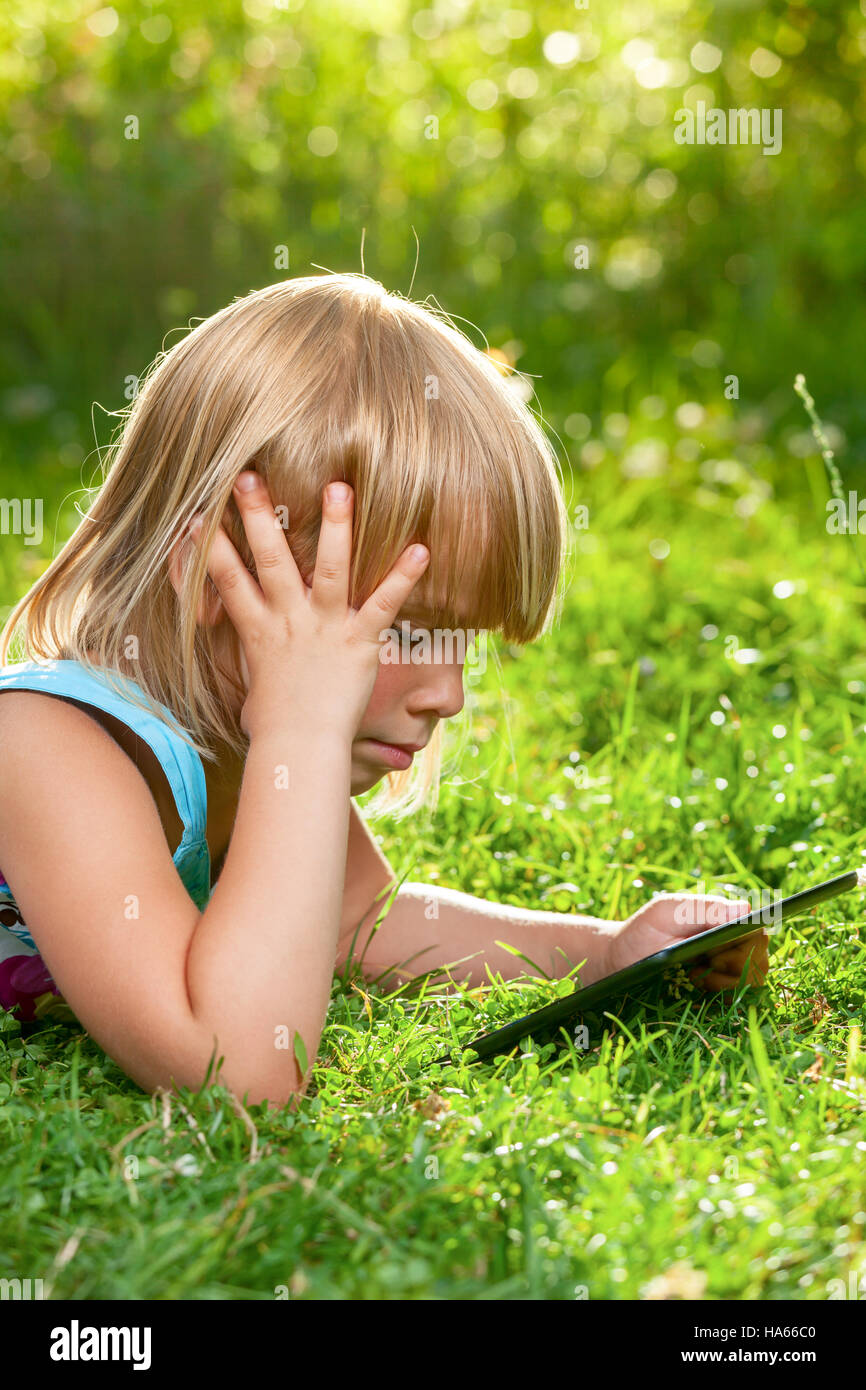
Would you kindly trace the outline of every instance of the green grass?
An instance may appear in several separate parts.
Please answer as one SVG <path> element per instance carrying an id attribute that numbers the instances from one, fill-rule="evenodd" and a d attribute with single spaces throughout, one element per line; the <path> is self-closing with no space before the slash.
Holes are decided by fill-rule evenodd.
<path id="1" fill-rule="evenodd" d="M 295 1113 L 244 1112 L 222 1089 L 152 1098 L 139 1091 L 80 1030 L 54 1025 L 22 1037 L 17 1023 L 0 1023 L 0 1277 L 43 1278 L 51 1298 L 316 1298 L 611 1299 L 669 1297 L 822 1300 L 865 1268 L 866 1054 L 860 1044 L 866 975 L 860 900 L 854 895 L 827 904 L 772 936 L 769 987 L 724 1000 L 673 987 L 636 1012 L 599 1021 L 587 1050 L 533 1040 L 520 1055 L 481 1065 L 429 1066 L 446 1047 L 541 1005 L 573 985 L 530 978 L 454 992 L 431 980 L 397 992 L 337 979 L 311 1091 Z M 705 433 L 703 469 L 676 460 L 663 477 L 622 481 L 612 454 L 593 473 L 576 473 L 570 502 L 590 502 L 560 626 L 529 650 L 500 649 L 505 709 L 492 665 L 473 697 L 473 736 L 435 816 L 376 826 L 397 872 L 530 907 L 623 918 L 657 890 L 796 890 L 866 858 L 866 666 L 862 614 L 866 598 L 848 540 L 825 533 L 821 463 L 784 462 L 766 447 L 743 449 Z M 650 553 L 659 539 L 671 546 L 664 559 Z"/>

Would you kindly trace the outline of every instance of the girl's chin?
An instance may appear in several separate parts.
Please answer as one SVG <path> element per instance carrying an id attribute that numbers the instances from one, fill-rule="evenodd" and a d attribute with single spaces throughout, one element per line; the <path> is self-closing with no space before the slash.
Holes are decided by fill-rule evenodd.
<path id="1" fill-rule="evenodd" d="M 368 765 L 354 764 L 352 769 L 351 782 L 351 795 L 356 796 L 363 792 L 368 791 L 388 775 L 388 769 L 375 770 Z"/>

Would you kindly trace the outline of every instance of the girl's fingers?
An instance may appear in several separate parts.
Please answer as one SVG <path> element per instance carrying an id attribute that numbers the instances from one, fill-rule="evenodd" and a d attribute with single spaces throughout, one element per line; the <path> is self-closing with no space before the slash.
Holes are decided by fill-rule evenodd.
<path id="1" fill-rule="evenodd" d="M 246 469 L 236 481 L 233 492 L 255 563 L 259 584 L 267 600 L 285 608 L 289 601 L 298 599 L 303 593 L 303 585 L 284 530 L 275 513 L 265 481 L 255 472 Z M 252 478 L 254 486 L 243 490 L 238 483 Z"/>
<path id="2" fill-rule="evenodd" d="M 769 964 L 766 939 L 761 933 L 758 938 L 745 938 L 734 946 L 723 949 L 708 957 L 701 963 L 692 966 L 689 973 L 695 983 L 708 990 L 732 989 L 739 986 L 744 968 L 748 964 L 746 982 L 750 984 L 761 984 L 766 976 Z"/>
<path id="3" fill-rule="evenodd" d="M 652 926 L 678 937 L 687 937 L 723 924 L 736 918 L 747 915 L 750 909 L 748 900 L 730 900 L 717 895 L 703 895 L 676 893 L 662 893 L 643 905 L 634 916 Z"/>
<path id="4" fill-rule="evenodd" d="M 229 617 L 242 635 L 260 616 L 262 597 L 258 586 L 222 527 L 218 526 L 213 539 L 207 562 L 207 571 Z M 196 546 L 200 545 L 203 526 L 191 524 L 189 533 Z"/>
<path id="5" fill-rule="evenodd" d="M 322 517 L 311 589 L 311 603 L 321 612 L 343 612 L 348 606 L 348 595 L 352 540 L 353 492 L 346 483 L 332 483 L 325 488 L 323 494 Z"/>
<path id="6" fill-rule="evenodd" d="M 394 566 L 358 611 L 359 632 L 371 641 L 380 642 L 382 630 L 390 627 L 426 568 L 430 558 L 428 549 L 422 545 L 411 545 L 403 552 Z"/>
<path id="7" fill-rule="evenodd" d="M 709 963 L 716 972 L 739 977 L 746 958 L 733 952 L 718 954 L 708 958 Z"/>
<path id="8" fill-rule="evenodd" d="M 714 968 L 734 973 L 740 972 L 748 958 L 752 967 L 768 965 L 767 939 L 761 932 L 757 937 L 753 935 L 731 944 L 715 953 L 708 953 L 708 957 Z"/>
<path id="9" fill-rule="evenodd" d="M 733 977 L 722 972 L 709 970 L 704 967 L 698 970 L 694 970 L 690 972 L 692 980 L 698 987 L 707 991 L 718 991 L 735 989 L 739 984 L 739 975 Z"/>

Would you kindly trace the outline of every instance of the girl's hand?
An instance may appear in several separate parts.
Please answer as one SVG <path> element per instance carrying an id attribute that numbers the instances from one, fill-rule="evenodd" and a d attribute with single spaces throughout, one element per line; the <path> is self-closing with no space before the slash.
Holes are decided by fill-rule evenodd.
<path id="1" fill-rule="evenodd" d="M 752 905 L 746 900 L 731 900 L 718 896 L 683 894 L 662 894 L 643 906 L 628 919 L 614 927 L 605 957 L 604 975 L 611 974 L 672 944 L 749 912 Z M 686 967 L 694 983 L 708 991 L 729 990 L 738 986 L 745 962 L 749 959 L 748 984 L 763 985 L 769 966 L 766 930 L 759 929 L 740 940 L 720 948 Z"/>
<path id="2" fill-rule="evenodd" d="M 359 611 L 348 606 L 352 534 L 353 494 L 347 484 L 331 484 L 323 490 L 323 514 L 311 587 L 304 584 L 264 482 L 256 472 L 244 471 L 233 489 L 254 559 L 259 582 L 249 572 L 222 527 L 217 526 L 208 560 L 208 572 L 242 643 L 248 688 L 239 723 L 248 738 L 287 725 L 325 728 L 353 740 L 375 684 L 382 643 L 379 634 L 390 627 L 430 560 L 426 547 L 409 546 Z M 201 529 L 193 521 L 189 530 L 197 544 Z M 238 484 L 252 478 L 252 487 L 245 491 Z"/>

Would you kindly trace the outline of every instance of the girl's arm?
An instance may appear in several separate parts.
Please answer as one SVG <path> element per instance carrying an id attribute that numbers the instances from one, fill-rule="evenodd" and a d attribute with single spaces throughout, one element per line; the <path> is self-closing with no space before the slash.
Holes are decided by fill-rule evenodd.
<path id="1" fill-rule="evenodd" d="M 345 937 L 347 949 L 359 924 L 365 919 L 375 900 L 380 913 L 387 898 L 387 893 L 379 900 L 379 895 L 396 881 L 397 876 L 376 842 L 372 833 L 354 801 L 350 799 L 347 851 L 339 940 L 341 953 L 338 959 L 341 965 L 345 963 L 346 953 L 342 944 Z"/>
<path id="2" fill-rule="evenodd" d="M 311 1062 L 327 1010 L 339 924 L 350 779 L 350 741 L 291 729 L 252 737 L 232 838 L 222 875 L 204 912 L 197 911 L 172 860 L 154 800 L 140 771 L 94 718 L 64 700 L 41 692 L 7 690 L 0 699 L 0 862 L 41 956 L 73 1013 L 110 1056 L 142 1087 L 203 1086 L 212 1054 L 225 1059 L 219 1081 L 241 1096 L 284 1104 L 303 1084 L 293 1042 L 299 1032 Z M 284 764 L 292 769 L 287 787 L 279 772 Z"/>
<path id="3" fill-rule="evenodd" d="M 394 971 L 395 981 L 408 979 L 436 967 L 471 957 L 454 975 L 475 985 L 488 981 L 484 963 L 507 979 L 525 972 L 525 962 L 494 944 L 498 938 L 515 947 L 552 977 L 561 977 L 586 958 L 581 980 L 586 983 L 603 975 L 603 955 L 611 932 L 620 924 L 588 916 L 571 916 L 499 904 L 455 890 L 430 884 L 403 883 L 377 932 L 372 932 L 383 910 L 397 878 L 355 805 L 351 805 L 343 905 L 336 968 L 344 969 L 357 931 L 352 957 L 359 961 L 363 975 L 370 980 L 415 955 L 405 967 Z"/>
<path id="4" fill-rule="evenodd" d="M 562 978 L 585 959 L 578 982 L 585 986 L 682 938 L 716 924 L 749 908 L 748 902 L 701 895 L 671 894 L 653 899 L 624 922 L 503 905 L 438 885 L 411 883 L 401 885 L 377 931 L 373 930 L 397 878 L 356 809 L 352 804 L 342 917 L 336 963 L 342 971 L 351 953 L 366 978 L 396 984 L 438 967 L 454 964 L 453 976 L 474 986 L 488 981 L 485 964 L 505 979 L 526 973 L 526 962 L 496 944 L 504 940 L 551 978 Z M 713 970 L 696 965 L 689 971 L 696 983 L 709 990 L 734 988 L 747 958 L 751 956 L 749 982 L 761 984 L 768 966 L 766 935 L 759 931 L 712 956 Z"/>
<path id="5" fill-rule="evenodd" d="M 561 978 L 586 959 L 579 982 L 587 984 L 606 975 L 605 958 L 610 937 L 619 924 L 589 916 L 559 914 L 496 903 L 442 886 L 411 882 L 402 884 L 376 933 L 372 931 L 387 902 L 387 892 L 365 913 L 352 954 L 366 979 L 382 977 L 396 984 L 430 970 L 457 962 L 452 976 L 475 986 L 489 981 L 485 965 L 506 979 L 526 973 L 527 963 L 497 944 L 501 940 L 518 950 L 548 976 Z M 344 967 L 359 920 L 349 920 L 346 912 L 338 946 L 337 967 Z"/>

